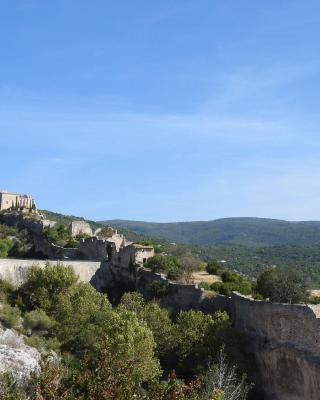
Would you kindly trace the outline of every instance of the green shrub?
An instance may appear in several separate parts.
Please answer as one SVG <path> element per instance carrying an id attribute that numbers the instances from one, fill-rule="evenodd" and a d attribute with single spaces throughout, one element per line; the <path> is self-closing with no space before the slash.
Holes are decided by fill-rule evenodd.
<path id="1" fill-rule="evenodd" d="M 212 284 L 211 285 L 211 289 L 221 294 L 226 296 L 230 296 L 234 290 L 235 291 L 238 292 L 244 295 L 250 295 L 252 292 L 252 286 L 250 281 L 246 279 L 242 278 L 237 282 L 216 282 Z"/>
<path id="2" fill-rule="evenodd" d="M 210 288 L 215 291 L 219 293 L 220 293 L 220 290 L 221 292 L 223 286 L 223 282 L 215 282 L 211 284 Z"/>
<path id="3" fill-rule="evenodd" d="M 10 227 L 6 225 L 2 224 L 0 224 L 0 239 L 5 239 L 9 236 L 15 236 L 19 233 L 18 232 L 17 228 L 13 227 Z"/>
<path id="4" fill-rule="evenodd" d="M 3 325 L 7 328 L 14 328 L 18 326 L 20 321 L 21 314 L 19 309 L 16 307 L 12 307 L 8 305 L 5 305 L 0 308 L 0 320 Z"/>
<path id="5" fill-rule="evenodd" d="M 242 277 L 238 274 L 236 272 L 227 270 L 222 273 L 221 276 L 223 282 L 231 282 L 235 283 L 241 281 L 241 279 Z"/>
<path id="6" fill-rule="evenodd" d="M 155 255 L 155 256 L 149 259 L 148 260 L 145 265 L 146 267 L 151 269 L 154 272 L 163 272 L 167 273 L 167 277 L 170 279 L 175 280 L 179 279 L 182 275 L 183 271 L 182 267 L 177 258 L 173 256 L 159 255 Z"/>
<path id="7" fill-rule="evenodd" d="M 220 275 L 223 273 L 224 269 L 221 263 L 217 262 L 219 261 L 211 260 L 213 261 L 209 261 L 206 267 L 206 272 L 207 270 L 208 274 L 215 275 Z"/>
<path id="8" fill-rule="evenodd" d="M 11 282 L 4 280 L 0 279 L 0 301 L 5 302 L 10 302 L 15 292 L 15 287 Z"/>
<path id="9" fill-rule="evenodd" d="M 25 336 L 24 339 L 25 344 L 29 346 L 33 347 L 41 351 L 45 350 L 49 351 L 51 350 L 57 352 L 60 348 L 60 343 L 56 337 L 52 338 L 45 338 L 42 336 L 34 335 L 36 336 L 31 336 L 29 337 Z"/>
<path id="10" fill-rule="evenodd" d="M 168 291 L 167 285 L 164 284 L 164 283 L 157 280 L 154 280 L 150 285 L 150 294 L 151 298 L 160 298 L 166 295 Z"/>
<path id="11" fill-rule="evenodd" d="M 200 282 L 198 285 L 198 287 L 202 288 L 206 290 L 211 290 L 211 284 L 207 282 Z"/>
<path id="12" fill-rule="evenodd" d="M 50 329 L 53 325 L 54 323 L 50 318 L 45 312 L 45 311 L 41 309 L 37 309 L 26 313 L 24 317 L 24 321 L 23 324 L 26 329 L 36 330 L 41 331 L 46 331 Z"/>
<path id="13" fill-rule="evenodd" d="M 14 244 L 14 241 L 9 239 L 0 239 L 0 258 L 4 258 L 8 257 L 9 253 L 12 248 Z"/>
<path id="14" fill-rule="evenodd" d="M 311 297 L 309 301 L 310 305 L 311 304 L 317 305 L 320 304 L 320 296 L 313 296 L 315 297 Z"/>

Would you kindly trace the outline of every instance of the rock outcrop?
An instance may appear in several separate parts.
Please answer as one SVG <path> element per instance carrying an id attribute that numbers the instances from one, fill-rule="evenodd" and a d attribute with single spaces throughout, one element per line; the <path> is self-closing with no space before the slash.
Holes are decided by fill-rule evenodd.
<path id="1" fill-rule="evenodd" d="M 10 329 L 4 329 L 0 326 L 0 373 L 10 373 L 18 382 L 22 382 L 28 378 L 33 371 L 40 371 L 40 366 L 39 364 L 41 356 L 39 352 L 34 348 L 26 345 L 23 340 L 23 337 L 18 335 L 16 332 Z"/>

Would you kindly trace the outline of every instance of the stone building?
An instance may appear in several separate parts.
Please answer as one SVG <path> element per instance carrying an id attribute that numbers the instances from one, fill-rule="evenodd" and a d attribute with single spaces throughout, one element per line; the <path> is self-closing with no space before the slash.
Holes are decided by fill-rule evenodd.
<path id="1" fill-rule="evenodd" d="M 12 208 L 17 208 L 26 209 L 35 208 L 35 202 L 33 198 L 31 196 L 24 194 L 23 195 L 14 193 L 10 193 L 6 190 L 1 190 L 0 193 L 0 211 L 5 210 Z"/>

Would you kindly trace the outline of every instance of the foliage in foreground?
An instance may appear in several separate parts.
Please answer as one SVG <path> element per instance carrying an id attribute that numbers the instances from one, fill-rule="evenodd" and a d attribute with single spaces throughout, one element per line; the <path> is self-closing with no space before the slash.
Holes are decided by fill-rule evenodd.
<path id="1" fill-rule="evenodd" d="M 228 365 L 223 351 L 220 352 L 219 361 L 215 364 L 211 364 L 205 374 L 199 376 L 187 384 L 178 379 L 173 371 L 167 381 L 154 380 L 150 382 L 148 391 L 139 386 L 131 379 L 134 366 L 131 360 L 124 362 L 114 356 L 108 337 L 104 336 L 104 345 L 103 350 L 97 359 L 85 359 L 78 370 L 72 373 L 55 360 L 46 359 L 42 362 L 40 374 L 33 374 L 31 378 L 22 384 L 17 383 L 9 374 L 3 374 L 0 378 L 0 395 L 2 400 L 114 400 L 126 400 L 130 399 L 145 400 L 245 400 L 252 386 L 246 384 L 245 377 L 239 379 L 234 368 Z"/>
<path id="2" fill-rule="evenodd" d="M 198 311 L 183 311 L 173 321 L 168 312 L 154 302 L 147 302 L 137 293 L 125 294 L 118 307 L 113 308 L 105 295 L 98 292 L 89 284 L 78 282 L 72 268 L 48 264 L 44 269 L 34 266 L 29 273 L 26 281 L 18 290 L 2 282 L 2 299 L 15 307 L 5 306 L 11 310 L 17 310 L 22 323 L 19 329 L 27 335 L 27 343 L 35 345 L 42 351 L 56 350 L 61 358 L 61 363 L 44 362 L 40 376 L 33 376 L 22 388 L 8 376 L 3 377 L 0 386 L 3 399 L 37 399 L 94 400 L 98 399 L 115 400 L 139 399 L 154 400 L 170 399 L 174 400 L 185 399 L 203 400 L 222 399 L 228 400 L 243 399 L 247 390 L 244 382 L 236 380 L 242 389 L 240 391 L 242 397 L 227 397 L 227 388 L 224 383 L 219 385 L 213 378 L 219 364 L 219 349 L 224 345 L 229 358 L 241 360 L 241 341 L 232 328 L 227 314 L 219 312 L 214 315 L 206 315 Z M 175 369 L 179 379 L 169 371 Z M 165 380 L 160 379 L 164 376 L 170 376 Z M 231 369 L 231 377 L 235 372 Z"/>

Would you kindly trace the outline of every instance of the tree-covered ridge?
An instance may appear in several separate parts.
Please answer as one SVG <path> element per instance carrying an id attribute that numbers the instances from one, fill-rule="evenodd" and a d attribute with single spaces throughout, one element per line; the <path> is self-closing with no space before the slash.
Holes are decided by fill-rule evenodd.
<path id="1" fill-rule="evenodd" d="M 194 244 L 201 245 L 223 245 L 228 244 L 248 246 L 286 245 L 291 244 L 301 245 L 304 244 L 316 244 L 320 243 L 320 222 L 315 221 L 303 222 L 291 222 L 279 220 L 260 218 L 227 218 L 210 221 L 182 222 L 172 223 L 157 223 L 137 221 L 117 220 L 101 221 L 101 223 L 113 226 L 127 229 L 134 232 L 167 240 L 173 242 Z"/>

